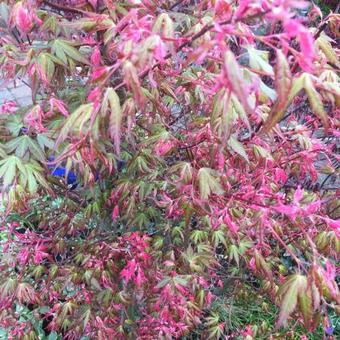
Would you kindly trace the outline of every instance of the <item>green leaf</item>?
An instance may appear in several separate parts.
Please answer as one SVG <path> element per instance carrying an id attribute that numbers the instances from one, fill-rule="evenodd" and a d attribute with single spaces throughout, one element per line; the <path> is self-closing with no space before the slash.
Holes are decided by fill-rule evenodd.
<path id="1" fill-rule="evenodd" d="M 67 63 L 67 56 L 73 59 L 74 60 L 86 65 L 90 65 L 88 61 L 76 48 L 71 45 L 69 41 L 62 39 L 56 39 L 53 44 L 52 48 L 52 52 L 54 52 L 59 59 L 66 65 Z"/>
<path id="2" fill-rule="evenodd" d="M 106 113 L 107 109 L 109 109 L 109 132 L 114 141 L 117 155 L 120 153 L 120 139 L 121 129 L 122 115 L 122 111 L 119 98 L 117 94 L 113 88 L 107 88 L 105 93 L 101 110 L 103 115 L 107 114 Z"/>
<path id="3" fill-rule="evenodd" d="M 0 158 L 3 159 L 7 157 L 7 155 L 5 151 L 5 147 L 0 143 Z"/>
<path id="4" fill-rule="evenodd" d="M 214 231 L 212 237 L 213 243 L 215 248 L 220 244 L 222 243 L 225 247 L 226 249 L 227 247 L 226 239 L 225 237 L 225 233 L 220 229 Z"/>
<path id="5" fill-rule="evenodd" d="M 323 34 L 321 34 L 321 36 L 316 40 L 316 44 L 324 54 L 330 63 L 331 63 L 340 68 L 340 64 L 339 59 L 336 53 L 331 44 L 327 39 L 327 36 Z"/>
<path id="6" fill-rule="evenodd" d="M 0 161 L 0 176 L 3 180 L 2 186 L 6 189 L 7 188 L 12 184 L 16 176 L 17 163 L 22 161 L 15 156 L 10 156 Z"/>
<path id="7" fill-rule="evenodd" d="M 43 162 L 45 161 L 45 155 L 43 151 L 40 147 L 38 143 L 30 137 L 26 135 L 24 135 L 13 139 L 7 143 L 6 144 L 6 149 L 8 153 L 15 151 L 15 154 L 20 158 L 24 158 L 27 152 L 29 152 L 35 159 L 40 161 Z"/>
<path id="8" fill-rule="evenodd" d="M 203 230 L 200 230 L 196 229 L 191 232 L 190 239 L 196 244 L 204 242 L 204 241 L 207 237 L 207 232 Z"/>
<path id="9" fill-rule="evenodd" d="M 274 82 L 277 95 L 277 98 L 274 104 L 264 125 L 263 130 L 268 131 L 278 123 L 283 117 L 286 109 L 290 102 L 293 98 L 302 88 L 302 81 L 299 80 L 299 78 L 293 82 L 291 73 L 289 65 L 287 60 L 285 56 L 281 50 L 276 50 L 277 57 L 274 72 L 275 70 L 275 77 Z M 292 87 L 296 86 L 294 91 L 298 91 L 290 98 L 288 98 Z"/>
<path id="10" fill-rule="evenodd" d="M 247 49 L 249 57 L 249 63 L 250 67 L 257 70 L 266 72 L 268 75 L 273 76 L 274 72 L 272 67 L 268 62 L 268 58 L 269 52 L 267 51 L 258 50 L 253 47 L 248 47 Z"/>
<path id="11" fill-rule="evenodd" d="M 218 174 L 215 170 L 208 168 L 201 168 L 198 173 L 199 188 L 201 199 L 206 199 L 208 198 L 210 194 L 214 194 L 221 195 L 225 192 L 224 191 L 220 183 L 218 177 L 217 179 Z"/>
<path id="12" fill-rule="evenodd" d="M 302 314 L 304 321 L 305 327 L 310 330 L 310 327 L 313 321 L 313 304 L 311 291 L 312 290 L 308 289 L 299 294 L 298 298 L 299 308 Z"/>
<path id="13" fill-rule="evenodd" d="M 76 133 L 76 132 L 81 133 L 81 130 L 84 125 L 88 122 L 89 122 L 91 115 L 93 111 L 93 103 L 87 103 L 89 104 L 84 104 L 79 106 L 75 111 L 68 116 L 62 129 L 57 139 L 56 144 L 58 145 L 65 140 L 71 132 Z"/>
<path id="14" fill-rule="evenodd" d="M 273 158 L 269 152 L 269 151 L 258 145 L 254 145 L 253 148 L 255 156 L 264 158 L 265 159 L 273 160 Z"/>
<path id="15" fill-rule="evenodd" d="M 291 314 L 296 308 L 298 300 L 298 297 L 305 293 L 307 286 L 307 277 L 299 274 L 295 274 L 290 276 L 287 280 L 280 288 L 277 294 L 281 299 L 280 307 L 280 311 L 277 323 L 277 326 L 280 327 L 286 325 L 288 318 Z"/>
<path id="16" fill-rule="evenodd" d="M 37 141 L 41 149 L 43 150 L 46 148 L 52 150 L 54 147 L 54 142 L 50 137 L 48 134 L 41 133 L 37 135 Z"/>
<path id="17" fill-rule="evenodd" d="M 325 112 L 320 94 L 317 92 L 311 79 L 311 76 L 306 74 L 304 78 L 304 88 L 306 93 L 313 112 L 313 113 L 319 117 L 326 129 L 329 125 L 327 113 Z"/>
<path id="18" fill-rule="evenodd" d="M 13 115 L 12 115 L 6 120 L 5 125 L 7 130 L 8 129 L 12 136 L 17 136 L 19 135 L 21 130 L 24 126 L 21 115 L 17 114 Z"/>
<path id="19" fill-rule="evenodd" d="M 53 61 L 52 60 L 51 56 L 47 53 L 42 53 L 38 56 L 37 61 L 37 63 L 46 79 L 45 80 L 51 81 L 53 78 L 55 70 L 55 66 Z"/>
<path id="20" fill-rule="evenodd" d="M 249 159 L 245 150 L 243 146 L 237 139 L 233 134 L 228 141 L 228 146 L 234 151 L 242 157 L 248 162 L 249 162 Z"/>
<path id="21" fill-rule="evenodd" d="M 9 9 L 8 5 L 3 2 L 1 3 L 0 4 L 0 26 L 4 28 L 7 28 L 8 26 L 9 13 Z"/>
<path id="22" fill-rule="evenodd" d="M 229 255 L 231 259 L 236 260 L 234 261 L 238 264 L 236 265 L 239 266 L 239 251 L 236 245 L 230 245 L 229 251 Z"/>
<path id="23" fill-rule="evenodd" d="M 157 289 L 163 288 L 165 286 L 169 283 L 170 283 L 172 279 L 169 277 L 167 277 L 165 278 L 158 283 L 155 287 Z"/>
<path id="24" fill-rule="evenodd" d="M 60 338 L 56 332 L 51 332 L 48 337 L 47 340 L 58 340 Z"/>

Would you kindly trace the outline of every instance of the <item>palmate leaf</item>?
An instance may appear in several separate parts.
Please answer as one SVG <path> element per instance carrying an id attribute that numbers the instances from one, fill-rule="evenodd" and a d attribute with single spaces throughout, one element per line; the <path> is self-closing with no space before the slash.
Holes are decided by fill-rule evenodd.
<path id="1" fill-rule="evenodd" d="M 14 114 L 7 118 L 5 122 L 5 126 L 12 136 L 17 136 L 21 133 L 20 132 L 24 125 L 23 122 L 22 118 L 20 114 Z"/>
<path id="2" fill-rule="evenodd" d="M 15 291 L 17 284 L 17 280 L 14 278 L 8 278 L 1 284 L 0 289 L 0 299 L 3 299 L 12 295 Z"/>
<path id="3" fill-rule="evenodd" d="M 268 264 L 261 254 L 256 250 L 254 256 L 255 254 L 255 259 L 256 269 L 266 277 L 270 280 L 272 280 L 273 276 L 273 275 L 270 264 Z"/>
<path id="4" fill-rule="evenodd" d="M 250 124 L 246 112 L 244 108 L 238 99 L 236 95 L 227 90 L 218 92 L 214 99 L 213 109 L 211 117 L 211 123 L 214 129 L 219 136 L 223 136 L 223 140 L 225 143 L 229 139 L 232 129 L 238 118 L 241 119 L 248 129 L 250 130 Z"/>
<path id="5" fill-rule="evenodd" d="M 261 157 L 265 159 L 273 160 L 273 158 L 269 151 L 259 145 L 255 145 L 254 143 L 253 148 L 253 150 L 256 157 L 260 158 Z"/>
<path id="6" fill-rule="evenodd" d="M 266 133 L 268 131 L 280 121 L 283 117 L 286 109 L 297 95 L 300 91 L 305 90 L 312 110 L 315 115 L 319 117 L 326 129 L 329 125 L 327 114 L 324 109 L 321 96 L 317 91 L 315 87 L 314 81 L 311 75 L 307 73 L 302 73 L 298 78 L 293 79 L 291 88 L 287 99 L 282 106 L 278 104 L 274 105 L 264 125 L 263 129 Z M 286 95 L 284 92 L 282 95 L 282 97 Z M 319 85 L 322 87 L 322 84 Z"/>
<path id="7" fill-rule="evenodd" d="M 50 188 L 43 174 L 43 169 L 38 163 L 34 162 L 31 162 L 26 164 L 25 163 L 26 175 L 23 173 L 20 174 L 20 178 L 19 179 L 22 186 L 27 188 L 30 193 L 34 193 L 38 190 L 39 186 L 38 187 L 39 184 L 43 186 L 46 190 L 50 190 Z"/>
<path id="8" fill-rule="evenodd" d="M 161 33 L 163 34 L 165 38 L 174 38 L 174 27 L 173 22 L 169 15 L 166 13 L 161 13 L 157 18 L 152 29 L 153 32 L 157 33 Z"/>
<path id="9" fill-rule="evenodd" d="M 2 185 L 4 189 L 9 188 L 16 181 L 23 187 L 28 189 L 31 194 L 35 193 L 39 189 L 39 184 L 43 186 L 47 191 L 51 190 L 43 174 L 43 169 L 37 162 L 33 161 L 27 162 L 29 163 L 24 163 L 21 159 L 14 155 L 12 155 L 0 161 L 0 177 L 3 181 Z"/>
<path id="10" fill-rule="evenodd" d="M 52 47 L 52 53 L 53 53 L 65 64 L 63 65 L 67 65 L 68 61 L 71 62 L 71 61 L 67 59 L 70 58 L 73 60 L 86 65 L 90 65 L 87 59 L 74 47 L 73 47 L 69 41 L 62 39 L 56 39 L 53 44 Z"/>
<path id="11" fill-rule="evenodd" d="M 314 114 L 317 115 L 322 122 L 326 129 L 329 126 L 327 113 L 325 112 L 320 94 L 317 92 L 311 79 L 311 76 L 306 74 L 305 78 L 304 79 L 304 88 L 308 98 L 311 107 Z"/>
<path id="12" fill-rule="evenodd" d="M 226 233 L 222 230 L 220 229 L 213 231 L 212 238 L 213 244 L 215 248 L 220 244 L 223 244 L 225 248 L 227 248 L 226 235 L 225 237 Z"/>
<path id="13" fill-rule="evenodd" d="M 247 49 L 249 57 L 249 63 L 250 67 L 256 70 L 267 72 L 266 73 L 271 76 L 275 74 L 274 73 L 272 66 L 268 63 L 268 58 L 269 54 L 268 51 L 264 51 L 258 50 L 251 46 L 247 48 Z"/>
<path id="14" fill-rule="evenodd" d="M 131 90 L 133 92 L 134 98 L 138 104 L 138 105 L 143 106 L 145 101 L 144 95 L 141 86 L 139 78 L 136 67 L 134 65 L 131 61 L 125 61 L 123 65 L 123 70 L 125 81 L 127 82 L 128 86 Z"/>
<path id="15" fill-rule="evenodd" d="M 277 56 L 275 68 L 275 87 L 277 95 L 277 99 L 264 125 L 263 130 L 268 131 L 280 121 L 284 117 L 285 110 L 289 103 L 288 96 L 292 87 L 292 77 L 288 62 L 286 58 L 281 50 L 277 50 L 276 53 Z"/>
<path id="16" fill-rule="evenodd" d="M 327 38 L 328 37 L 323 34 L 321 34 L 319 38 L 316 40 L 316 44 L 324 54 L 328 60 L 329 62 L 333 64 L 339 68 L 340 66 L 340 62 L 338 57 L 331 44 L 327 39 Z"/>
<path id="17" fill-rule="evenodd" d="M 37 135 L 37 142 L 42 150 L 45 150 L 45 148 L 52 150 L 53 149 L 55 144 L 53 140 L 51 138 L 51 134 L 49 133 L 41 133 Z"/>
<path id="18" fill-rule="evenodd" d="M 239 265 L 239 261 L 240 261 L 239 257 L 240 253 L 239 255 L 239 250 L 237 246 L 232 244 L 231 246 L 230 244 L 229 251 L 229 255 L 230 259 L 233 259 L 236 263 L 238 267 Z"/>
<path id="19" fill-rule="evenodd" d="M 314 313 L 313 306 L 312 293 L 310 287 L 308 287 L 305 291 L 300 294 L 299 293 L 298 300 L 299 308 L 302 314 L 304 320 L 304 324 L 308 330 L 309 329 L 310 329 L 313 318 L 313 311 Z"/>
<path id="20" fill-rule="evenodd" d="M 172 166 L 171 168 L 171 172 L 179 172 L 179 176 L 181 180 L 185 183 L 191 181 L 192 177 L 192 172 L 193 170 L 191 164 L 188 162 L 179 162 Z"/>
<path id="21" fill-rule="evenodd" d="M 217 172 L 215 170 L 208 168 L 201 168 L 198 173 L 198 178 L 200 195 L 201 199 L 206 199 L 212 194 L 223 195 L 224 191 L 219 181 Z"/>
<path id="22" fill-rule="evenodd" d="M 248 162 L 249 162 L 249 159 L 247 154 L 242 144 L 242 142 L 241 144 L 233 134 L 228 141 L 228 145 L 232 150 L 238 154 Z"/>
<path id="23" fill-rule="evenodd" d="M 64 25 L 71 28 L 74 28 L 88 32 L 104 31 L 112 27 L 115 27 L 113 21 L 110 19 L 105 15 L 101 16 L 97 14 L 96 16 L 91 17 L 87 17 L 79 19 L 76 21 L 72 22 L 68 22 Z"/>
<path id="24" fill-rule="evenodd" d="M 3 180 L 2 186 L 6 189 L 7 188 L 11 185 L 14 180 L 16 176 L 16 172 L 19 166 L 17 165 L 20 164 L 20 169 L 24 169 L 20 159 L 18 157 L 14 156 L 10 156 L 0 161 L 0 176 Z"/>
<path id="25" fill-rule="evenodd" d="M 67 118 L 64 125 L 61 130 L 57 139 L 56 143 L 58 146 L 61 142 L 65 141 L 71 132 L 74 134 L 78 133 L 80 134 L 82 133 L 82 129 L 90 120 L 91 116 L 93 112 L 93 104 L 91 103 L 81 105 L 72 113 Z"/>
<path id="26" fill-rule="evenodd" d="M 107 88 L 103 100 L 101 111 L 104 116 L 108 113 L 106 112 L 109 111 L 109 132 L 110 136 L 114 139 L 115 148 L 117 154 L 120 154 L 120 138 L 121 130 L 122 114 L 122 110 L 119 98 L 117 94 L 113 88 Z"/>
<path id="27" fill-rule="evenodd" d="M 231 89 L 246 111 L 250 116 L 253 112 L 249 104 L 247 93 L 245 92 L 245 88 L 241 69 L 234 55 L 231 51 L 227 51 L 225 55 L 224 62 L 225 71 L 229 82 Z"/>
<path id="28" fill-rule="evenodd" d="M 206 239 L 208 235 L 206 231 L 202 230 L 199 230 L 197 229 L 191 232 L 190 239 L 196 244 L 204 242 Z"/>
<path id="29" fill-rule="evenodd" d="M 40 68 L 45 79 L 43 80 L 51 81 L 53 77 L 55 69 L 55 66 L 53 62 L 46 54 L 42 53 L 43 54 L 40 54 L 37 60 L 37 64 Z"/>
<path id="30" fill-rule="evenodd" d="M 277 322 L 277 326 L 280 327 L 286 325 L 289 316 L 293 313 L 297 306 L 298 298 L 300 299 L 302 303 L 306 305 L 306 300 L 305 302 L 306 297 L 304 295 L 307 289 L 308 282 L 307 277 L 299 274 L 294 274 L 289 277 L 286 281 L 280 288 L 277 294 L 281 299 L 279 316 Z"/>
<path id="31" fill-rule="evenodd" d="M 11 141 L 7 142 L 5 146 L 8 154 L 14 151 L 15 151 L 15 155 L 16 155 L 20 158 L 24 158 L 28 151 L 32 157 L 33 156 L 36 160 L 43 162 L 45 161 L 45 155 L 43 151 L 40 147 L 38 143 L 30 137 L 26 135 L 23 135 L 11 140 Z"/>

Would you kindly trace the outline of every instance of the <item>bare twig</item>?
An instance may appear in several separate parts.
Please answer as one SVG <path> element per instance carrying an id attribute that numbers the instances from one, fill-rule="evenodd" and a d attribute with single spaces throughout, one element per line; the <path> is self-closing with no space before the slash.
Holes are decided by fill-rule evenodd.
<path id="1" fill-rule="evenodd" d="M 44 3 L 49 6 L 56 9 L 67 12 L 71 12 L 75 13 L 84 14 L 84 11 L 81 10 L 76 8 L 77 7 L 70 7 L 63 5 L 57 4 L 48 0 L 43 0 L 43 4 Z"/>

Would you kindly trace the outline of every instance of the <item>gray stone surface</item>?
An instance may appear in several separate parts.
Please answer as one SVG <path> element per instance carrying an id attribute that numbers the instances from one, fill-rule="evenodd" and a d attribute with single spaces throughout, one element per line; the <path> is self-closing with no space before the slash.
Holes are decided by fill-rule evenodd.
<path id="1" fill-rule="evenodd" d="M 6 87 L 2 88 L 2 83 L 0 79 L 0 105 L 7 101 L 15 101 L 19 107 L 30 105 L 32 104 L 31 91 L 30 87 L 26 84 L 23 82 L 19 80 L 6 84 Z"/>
<path id="2" fill-rule="evenodd" d="M 1 91 L 0 92 L 0 103 L 1 103 L 7 100 L 14 100 L 14 98 L 11 92 L 6 88 Z"/>

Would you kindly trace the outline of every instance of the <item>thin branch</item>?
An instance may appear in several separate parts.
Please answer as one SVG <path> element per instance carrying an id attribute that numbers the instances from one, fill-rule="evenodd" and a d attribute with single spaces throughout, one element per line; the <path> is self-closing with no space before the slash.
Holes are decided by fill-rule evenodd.
<path id="1" fill-rule="evenodd" d="M 169 10 L 172 10 L 186 0 L 179 0 L 173 4 L 174 5 L 170 6 Z"/>
<path id="2" fill-rule="evenodd" d="M 80 14 L 84 14 L 84 11 L 81 10 L 74 7 L 70 7 L 58 4 L 55 3 L 48 0 L 43 0 L 43 4 L 44 3 L 49 6 L 56 9 L 67 12 L 71 12 Z"/>
<path id="3" fill-rule="evenodd" d="M 180 150 L 189 149 L 197 146 L 202 143 L 206 141 L 206 138 L 203 138 L 203 139 L 191 145 L 186 146 L 182 147 L 179 147 L 178 150 Z"/>

